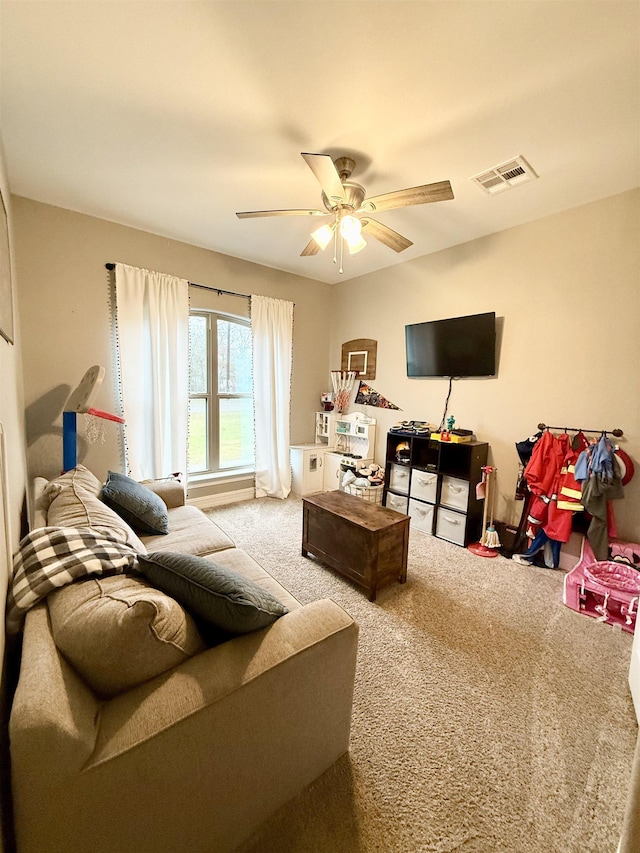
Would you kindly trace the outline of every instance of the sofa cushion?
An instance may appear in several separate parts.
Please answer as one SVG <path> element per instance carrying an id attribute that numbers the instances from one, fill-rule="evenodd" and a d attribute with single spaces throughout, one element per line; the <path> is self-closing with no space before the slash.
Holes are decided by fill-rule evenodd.
<path id="1" fill-rule="evenodd" d="M 158 495 L 169 509 L 185 505 L 185 487 L 177 477 L 172 475 L 170 477 L 158 479 L 147 479 L 140 481 L 145 487 L 151 490 Z"/>
<path id="2" fill-rule="evenodd" d="M 139 560 L 140 570 L 158 587 L 174 597 L 200 618 L 230 634 L 243 634 L 268 626 L 278 618 L 288 612 L 287 608 L 267 590 L 247 578 L 217 564 L 214 560 L 180 553 L 163 551 L 141 556 Z"/>
<path id="3" fill-rule="evenodd" d="M 300 602 L 268 572 L 242 549 L 233 548 L 218 552 L 206 558 L 226 570 L 234 572 L 255 583 L 270 593 L 291 611 L 301 607 Z"/>
<path id="4" fill-rule="evenodd" d="M 169 523 L 166 504 L 155 492 L 131 478 L 121 473 L 109 471 L 106 483 L 102 489 L 101 496 L 102 501 L 117 513 L 135 530 L 144 534 L 158 534 L 163 535 L 168 533 Z"/>
<path id="5" fill-rule="evenodd" d="M 146 553 L 146 548 L 131 527 L 122 518 L 99 499 L 84 488 L 75 484 L 60 486 L 49 506 L 47 514 L 47 526 L 84 528 L 88 527 L 99 531 L 107 531 L 128 544 L 140 553 Z"/>
<path id="6" fill-rule="evenodd" d="M 51 594 L 47 599 L 53 636 L 57 647 L 92 689 L 103 698 L 112 697 L 176 666 L 204 648 L 204 643 L 193 619 L 177 601 L 147 583 L 144 579 L 127 575 L 77 581 Z"/>
<path id="7" fill-rule="evenodd" d="M 142 536 L 142 540 L 148 551 L 178 551 L 186 554 L 203 555 L 234 547 L 234 541 L 225 533 L 199 509 L 193 506 L 180 506 L 168 510 L 169 520 L 169 535 Z"/>
<path id="8" fill-rule="evenodd" d="M 74 468 L 55 478 L 48 482 L 40 496 L 38 508 L 46 512 L 51 502 L 64 486 L 79 486 L 85 489 L 94 496 L 99 496 L 102 485 L 96 476 L 84 466 L 79 464 Z"/>

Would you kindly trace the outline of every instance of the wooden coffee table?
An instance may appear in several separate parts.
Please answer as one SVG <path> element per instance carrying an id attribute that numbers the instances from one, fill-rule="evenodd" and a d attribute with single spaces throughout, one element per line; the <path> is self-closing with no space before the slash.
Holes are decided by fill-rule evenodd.
<path id="1" fill-rule="evenodd" d="M 303 497 L 302 557 L 311 554 L 341 574 L 365 589 L 371 601 L 375 601 L 378 588 L 396 579 L 403 584 L 406 580 L 410 517 L 340 491 L 329 491 Z"/>

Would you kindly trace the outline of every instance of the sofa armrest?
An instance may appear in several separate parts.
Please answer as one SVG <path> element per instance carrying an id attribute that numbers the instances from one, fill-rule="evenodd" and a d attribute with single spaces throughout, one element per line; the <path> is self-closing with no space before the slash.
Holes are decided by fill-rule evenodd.
<path id="1" fill-rule="evenodd" d="M 140 853 L 167 853 L 184 848 L 230 853 L 267 818 L 324 772 L 348 749 L 358 634 L 357 624 L 334 602 L 325 599 L 291 611 L 266 629 L 234 639 L 191 658 L 177 668 L 101 705 L 96 747 L 77 773 L 62 773 L 49 760 L 50 751 L 40 757 L 36 742 L 27 757 L 14 767 L 17 845 L 23 853 L 39 853 L 43 850 L 64 850 L 70 853 L 111 853 L 115 850 L 136 850 Z M 86 724 L 88 710 L 74 702 L 57 700 L 66 726 L 80 712 Z M 47 703 L 48 683 L 41 682 L 40 706 Z M 61 817 L 60 802 L 73 804 Z"/>
<path id="2" fill-rule="evenodd" d="M 23 641 L 23 650 L 18 683 L 15 693 L 9 723 L 12 762 L 15 780 L 21 785 L 38 787 L 38 781 L 54 778 L 61 779 L 78 772 L 93 753 L 97 731 L 99 701 L 57 650 L 52 636 L 47 605 L 43 602 L 29 611 L 26 616 Z"/>
<path id="3" fill-rule="evenodd" d="M 113 815 L 127 827 L 135 826 L 135 837 L 128 836 L 129 848 L 147 853 L 185 849 L 185 839 L 193 838 L 194 826 L 207 849 L 223 852 L 235 850 L 245 837 L 292 797 L 296 796 L 348 750 L 356 660 L 358 625 L 331 600 L 321 600 L 293 610 L 262 631 L 238 637 L 188 660 L 173 671 L 104 704 L 95 751 L 71 793 L 76 811 L 82 816 L 98 801 L 106 816 L 97 827 L 94 814 L 89 849 L 103 852 L 125 848 Z M 161 816 L 157 804 L 157 780 L 170 780 L 171 796 L 163 799 Z M 111 780 L 124 780 L 135 796 L 122 796 L 122 787 Z M 202 841 L 192 849 L 206 849 Z"/>
<path id="4" fill-rule="evenodd" d="M 300 655 L 306 653 L 309 658 L 315 650 L 319 669 L 331 672 L 330 680 L 341 681 L 334 670 L 347 669 L 350 673 L 351 692 L 345 698 L 351 706 L 358 628 L 353 619 L 331 599 L 324 599 L 293 610 L 265 629 L 238 637 L 205 651 L 186 661 L 168 674 L 161 675 L 107 702 L 102 709 L 99 732 L 91 764 L 98 764 L 154 738 L 161 739 L 162 733 L 187 720 L 205 707 L 218 703 L 263 677 L 266 673 L 286 669 Z M 340 637 L 345 648 L 342 655 L 322 654 L 323 646 L 332 646 Z M 322 674 L 310 668 L 304 681 L 308 684 Z M 285 679 L 287 673 L 280 671 L 276 677 Z M 235 724 L 230 718 L 229 724 L 232 730 Z"/>
<path id="5" fill-rule="evenodd" d="M 174 508 L 185 505 L 186 502 L 185 489 L 183 485 L 180 481 L 173 479 L 168 480 L 157 480 L 141 481 L 143 485 L 158 495 L 164 502 L 168 509 Z"/>

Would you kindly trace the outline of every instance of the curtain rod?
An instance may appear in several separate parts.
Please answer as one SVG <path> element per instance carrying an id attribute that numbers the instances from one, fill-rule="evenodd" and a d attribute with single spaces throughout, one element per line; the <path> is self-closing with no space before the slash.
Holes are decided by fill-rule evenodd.
<path id="1" fill-rule="evenodd" d="M 543 423 L 538 423 L 538 429 L 541 430 L 547 429 L 554 430 L 559 430 L 579 432 L 586 432 L 603 434 L 609 434 L 609 433 L 618 438 L 624 436 L 623 430 L 618 428 L 613 430 L 606 430 L 598 429 L 600 430 L 589 429 L 570 427 L 550 426 Z"/>
<path id="2" fill-rule="evenodd" d="M 210 286 L 200 284 L 189 281 L 190 286 L 213 291 L 218 293 L 220 295 L 224 294 L 243 298 L 250 299 L 250 295 L 226 290 Z M 110 262 L 105 264 L 106 269 L 111 271 L 115 269 L 115 263 Z"/>

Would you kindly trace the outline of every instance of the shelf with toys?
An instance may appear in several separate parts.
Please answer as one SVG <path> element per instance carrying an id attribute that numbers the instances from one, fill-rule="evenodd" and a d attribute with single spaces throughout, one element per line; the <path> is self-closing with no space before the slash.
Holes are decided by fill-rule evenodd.
<path id="1" fill-rule="evenodd" d="M 438 432 L 433 434 L 426 422 L 406 421 L 392 427 L 388 432 L 386 451 L 386 469 L 383 502 L 385 506 L 410 515 L 412 519 L 412 528 L 464 546 L 478 539 L 482 531 L 483 501 L 477 497 L 476 488 L 482 480 L 482 469 L 487 463 L 488 443 L 476 441 L 467 430 L 461 437 L 463 441 L 452 441 L 451 436 Z"/>

